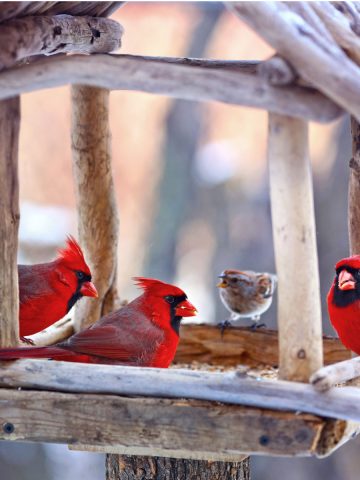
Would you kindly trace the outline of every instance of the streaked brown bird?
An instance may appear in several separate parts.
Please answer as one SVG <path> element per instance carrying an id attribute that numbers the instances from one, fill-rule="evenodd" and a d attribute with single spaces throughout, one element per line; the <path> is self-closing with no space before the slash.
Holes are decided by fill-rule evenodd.
<path id="1" fill-rule="evenodd" d="M 219 277 L 221 280 L 217 285 L 219 288 L 220 297 L 224 305 L 231 314 L 230 319 L 220 324 L 223 331 L 226 326 L 231 325 L 231 321 L 236 321 L 242 318 L 249 318 L 254 322 L 251 328 L 256 328 L 264 325 L 259 323 L 260 317 L 271 305 L 277 282 L 277 278 L 275 274 L 265 273 L 260 273 L 252 271 L 228 270 L 224 270 Z"/>

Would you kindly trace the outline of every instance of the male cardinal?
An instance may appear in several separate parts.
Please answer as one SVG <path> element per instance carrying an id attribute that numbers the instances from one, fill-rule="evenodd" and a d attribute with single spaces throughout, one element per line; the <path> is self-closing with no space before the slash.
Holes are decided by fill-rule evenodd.
<path id="1" fill-rule="evenodd" d="M 144 290 L 143 294 L 120 309 L 103 317 L 90 327 L 53 346 L 43 347 L 8 348 L 0 349 L 0 359 L 33 358 L 48 358 L 85 363 L 118 364 L 137 366 L 165 368 L 169 366 L 175 355 L 179 339 L 179 328 L 182 317 L 195 316 L 196 308 L 187 300 L 187 296 L 180 288 L 157 280 L 140 277 L 136 277 L 135 281 Z"/>
<path id="2" fill-rule="evenodd" d="M 331 323 L 337 332 L 342 343 L 349 349 L 360 355 L 360 255 L 356 255 L 351 257 L 340 260 L 335 267 L 336 274 L 327 297 L 328 310 Z"/>
<path id="3" fill-rule="evenodd" d="M 276 286 L 276 275 L 267 273 L 257 273 L 252 271 L 224 270 L 219 277 L 221 280 L 217 285 L 219 288 L 220 297 L 224 305 L 231 313 L 230 320 L 236 320 L 240 318 L 250 318 L 254 323 L 252 329 L 261 325 L 258 323 L 261 315 L 270 307 Z M 231 323 L 227 321 L 220 324 L 222 329 Z"/>
<path id="4" fill-rule="evenodd" d="M 48 263 L 32 265 L 18 265 L 20 303 L 19 322 L 20 336 L 22 337 L 33 334 L 46 328 L 63 317 L 82 296 L 97 297 L 97 291 L 91 280 L 91 272 L 85 261 L 82 251 L 75 239 L 68 236 L 66 248 L 59 250 L 59 256 L 53 261 Z"/>

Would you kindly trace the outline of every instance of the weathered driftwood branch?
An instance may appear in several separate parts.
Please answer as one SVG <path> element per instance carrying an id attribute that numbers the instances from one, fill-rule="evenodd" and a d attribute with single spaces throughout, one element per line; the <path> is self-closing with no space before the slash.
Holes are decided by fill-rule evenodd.
<path id="1" fill-rule="evenodd" d="M 63 394 L 56 392 L 22 391 L 0 389 L 0 409 L 2 424 L 0 439 L 23 441 L 41 441 L 82 445 L 133 449 L 151 449 L 153 454 L 160 450 L 167 456 L 174 450 L 183 452 L 182 455 L 202 456 L 211 460 L 221 460 L 225 455 L 238 456 L 238 462 L 243 458 L 243 452 L 279 455 L 308 455 L 316 453 L 317 446 L 326 421 L 316 416 L 250 408 L 199 401 L 149 398 L 133 398 L 108 395 L 78 394 Z"/>
<path id="2" fill-rule="evenodd" d="M 35 2 L 13 1 L 1 2 L 0 7 L 0 23 L 10 20 L 16 17 L 18 18 L 36 15 L 51 15 L 64 14 L 82 16 L 86 15 L 96 17 L 106 17 L 112 14 L 117 9 L 127 2 L 88 1 L 74 2 L 70 1 L 62 2 L 45 2 L 39 1 Z"/>
<path id="3" fill-rule="evenodd" d="M 319 35 L 330 44 L 334 42 L 334 40 L 330 32 L 327 28 L 323 21 L 311 7 L 311 3 L 302 1 L 293 2 L 289 1 L 285 1 L 284 3 L 289 9 L 298 14 L 317 32 L 318 36 Z"/>
<path id="4" fill-rule="evenodd" d="M 358 121 L 352 116 L 351 121 L 352 147 L 352 157 L 350 161 L 349 187 L 348 206 L 348 221 L 349 237 L 350 251 L 351 255 L 360 254 L 360 126 Z"/>
<path id="5" fill-rule="evenodd" d="M 360 38 L 353 30 L 347 18 L 334 7 L 331 3 L 326 1 L 322 2 L 315 1 L 315 2 L 308 3 L 323 21 L 332 35 L 337 44 L 342 47 L 353 60 L 358 64 L 360 64 Z"/>
<path id="6" fill-rule="evenodd" d="M 292 11 L 285 5 L 280 2 L 270 1 L 266 2 L 244 2 L 228 3 L 229 7 L 275 48 L 278 53 L 290 62 L 303 78 L 318 88 L 360 120 L 360 106 L 357 100 L 360 95 L 360 69 L 341 49 L 335 42 L 330 43 L 312 27 L 299 15 Z"/>
<path id="7" fill-rule="evenodd" d="M 263 78 L 272 85 L 282 86 L 287 85 L 293 84 L 297 79 L 297 75 L 295 71 L 287 61 L 275 54 L 274 56 L 264 61 L 259 63 L 258 67 L 258 71 L 261 77 Z"/>
<path id="8" fill-rule="evenodd" d="M 54 390 L 61 392 L 107 394 L 166 398 L 193 399 L 270 409 L 296 411 L 339 419 L 360 421 L 360 389 L 353 387 L 339 389 L 332 389 L 324 393 L 317 392 L 312 385 L 302 383 L 277 380 L 276 381 L 249 377 L 233 372 L 222 373 L 175 369 L 156 369 L 133 367 L 77 364 L 70 362 L 51 362 L 39 360 L 22 360 L 14 362 L 3 362 L 0 374 L 0 386 L 6 388 L 21 388 L 41 390 Z"/>
<path id="9" fill-rule="evenodd" d="M 20 214 L 19 209 L 18 157 L 18 149 L 20 114 L 20 103 L 19 96 L 11 99 L 0 102 L 0 211 L 0 337 L 0 347 L 16 346 L 18 342 L 18 325 L 19 305 L 17 258 L 18 230 Z"/>
<path id="10" fill-rule="evenodd" d="M 360 357 L 356 357 L 348 360 L 323 367 L 314 373 L 310 378 L 310 382 L 316 389 L 320 391 L 324 391 L 329 389 L 334 385 L 346 382 L 355 378 L 360 377 Z"/>
<path id="11" fill-rule="evenodd" d="M 155 57 L 141 57 L 126 55 L 113 55 L 75 56 L 51 58 L 0 73 L 0 99 L 6 98 L 22 93 L 71 83 L 102 87 L 112 90 L 120 89 L 142 91 L 197 101 L 216 101 L 265 109 L 270 111 L 320 122 L 329 122 L 342 115 L 341 109 L 315 89 L 293 86 L 279 88 L 269 85 L 255 71 L 256 63 L 242 62 L 220 62 L 204 60 L 174 59 Z"/>
<path id="12" fill-rule="evenodd" d="M 323 365 L 321 307 L 319 291 L 319 279 L 311 169 L 308 150 L 308 125 L 303 121 L 270 113 L 269 124 L 268 157 L 269 161 L 271 206 L 276 267 L 278 278 L 278 312 L 280 377 L 288 379 L 307 382 L 311 374 Z M 288 279 L 296 274 L 296 289 Z"/>
<path id="13" fill-rule="evenodd" d="M 117 307 L 116 279 L 118 232 L 119 223 L 112 175 L 109 115 L 109 91 L 98 88 L 75 85 L 72 89 L 72 144 L 73 164 L 77 202 L 79 238 L 87 258 L 99 296 L 98 299 L 85 299 L 76 306 L 76 314 L 75 327 L 79 329 L 89 326 L 105 314 Z"/>
<path id="14" fill-rule="evenodd" d="M 115 50 L 120 47 L 123 30 L 121 25 L 110 19 L 87 17 L 75 17 L 68 15 L 58 15 L 53 17 L 47 16 L 26 17 L 21 19 L 14 19 L 0 26 L 0 70 L 13 66 L 15 62 L 27 57 L 35 55 L 51 55 L 61 53 L 107 53 Z"/>
<path id="15" fill-rule="evenodd" d="M 44 330 L 32 335 L 28 337 L 37 346 L 48 346 L 66 339 L 74 333 L 74 321 L 70 318 L 63 318 Z"/>

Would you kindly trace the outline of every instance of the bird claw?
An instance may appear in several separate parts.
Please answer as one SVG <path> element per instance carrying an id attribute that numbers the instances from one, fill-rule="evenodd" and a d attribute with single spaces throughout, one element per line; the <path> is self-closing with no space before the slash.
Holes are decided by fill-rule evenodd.
<path id="1" fill-rule="evenodd" d="M 254 331 L 255 331 L 260 328 L 265 327 L 266 327 L 266 324 L 264 323 L 253 323 L 249 328 L 249 330 Z"/>
<path id="2" fill-rule="evenodd" d="M 35 344 L 33 340 L 29 338 L 23 336 L 19 338 L 21 339 L 20 340 L 24 343 L 28 345 L 30 345 L 34 346 Z"/>
<path id="3" fill-rule="evenodd" d="M 232 327 L 232 325 L 230 321 L 228 320 L 224 320 L 217 325 L 221 332 L 221 339 L 223 339 L 224 333 L 227 328 Z"/>

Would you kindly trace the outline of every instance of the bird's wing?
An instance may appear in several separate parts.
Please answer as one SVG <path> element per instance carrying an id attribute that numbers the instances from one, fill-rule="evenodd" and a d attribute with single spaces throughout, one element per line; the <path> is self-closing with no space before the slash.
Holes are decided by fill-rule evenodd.
<path id="1" fill-rule="evenodd" d="M 78 333 L 59 345 L 63 348 L 79 353 L 104 357 L 125 362 L 133 362 L 138 360 L 153 353 L 164 338 L 163 332 L 152 323 L 147 316 L 140 312 L 127 312 L 126 306 L 124 308 L 105 317 L 101 320 L 91 327 Z"/>
<path id="2" fill-rule="evenodd" d="M 51 286 L 48 279 L 49 273 L 49 269 L 46 263 L 42 265 L 18 265 L 19 285 L 19 293 L 20 303 L 23 304 L 35 298 L 38 298 L 54 294 L 54 291 Z"/>

